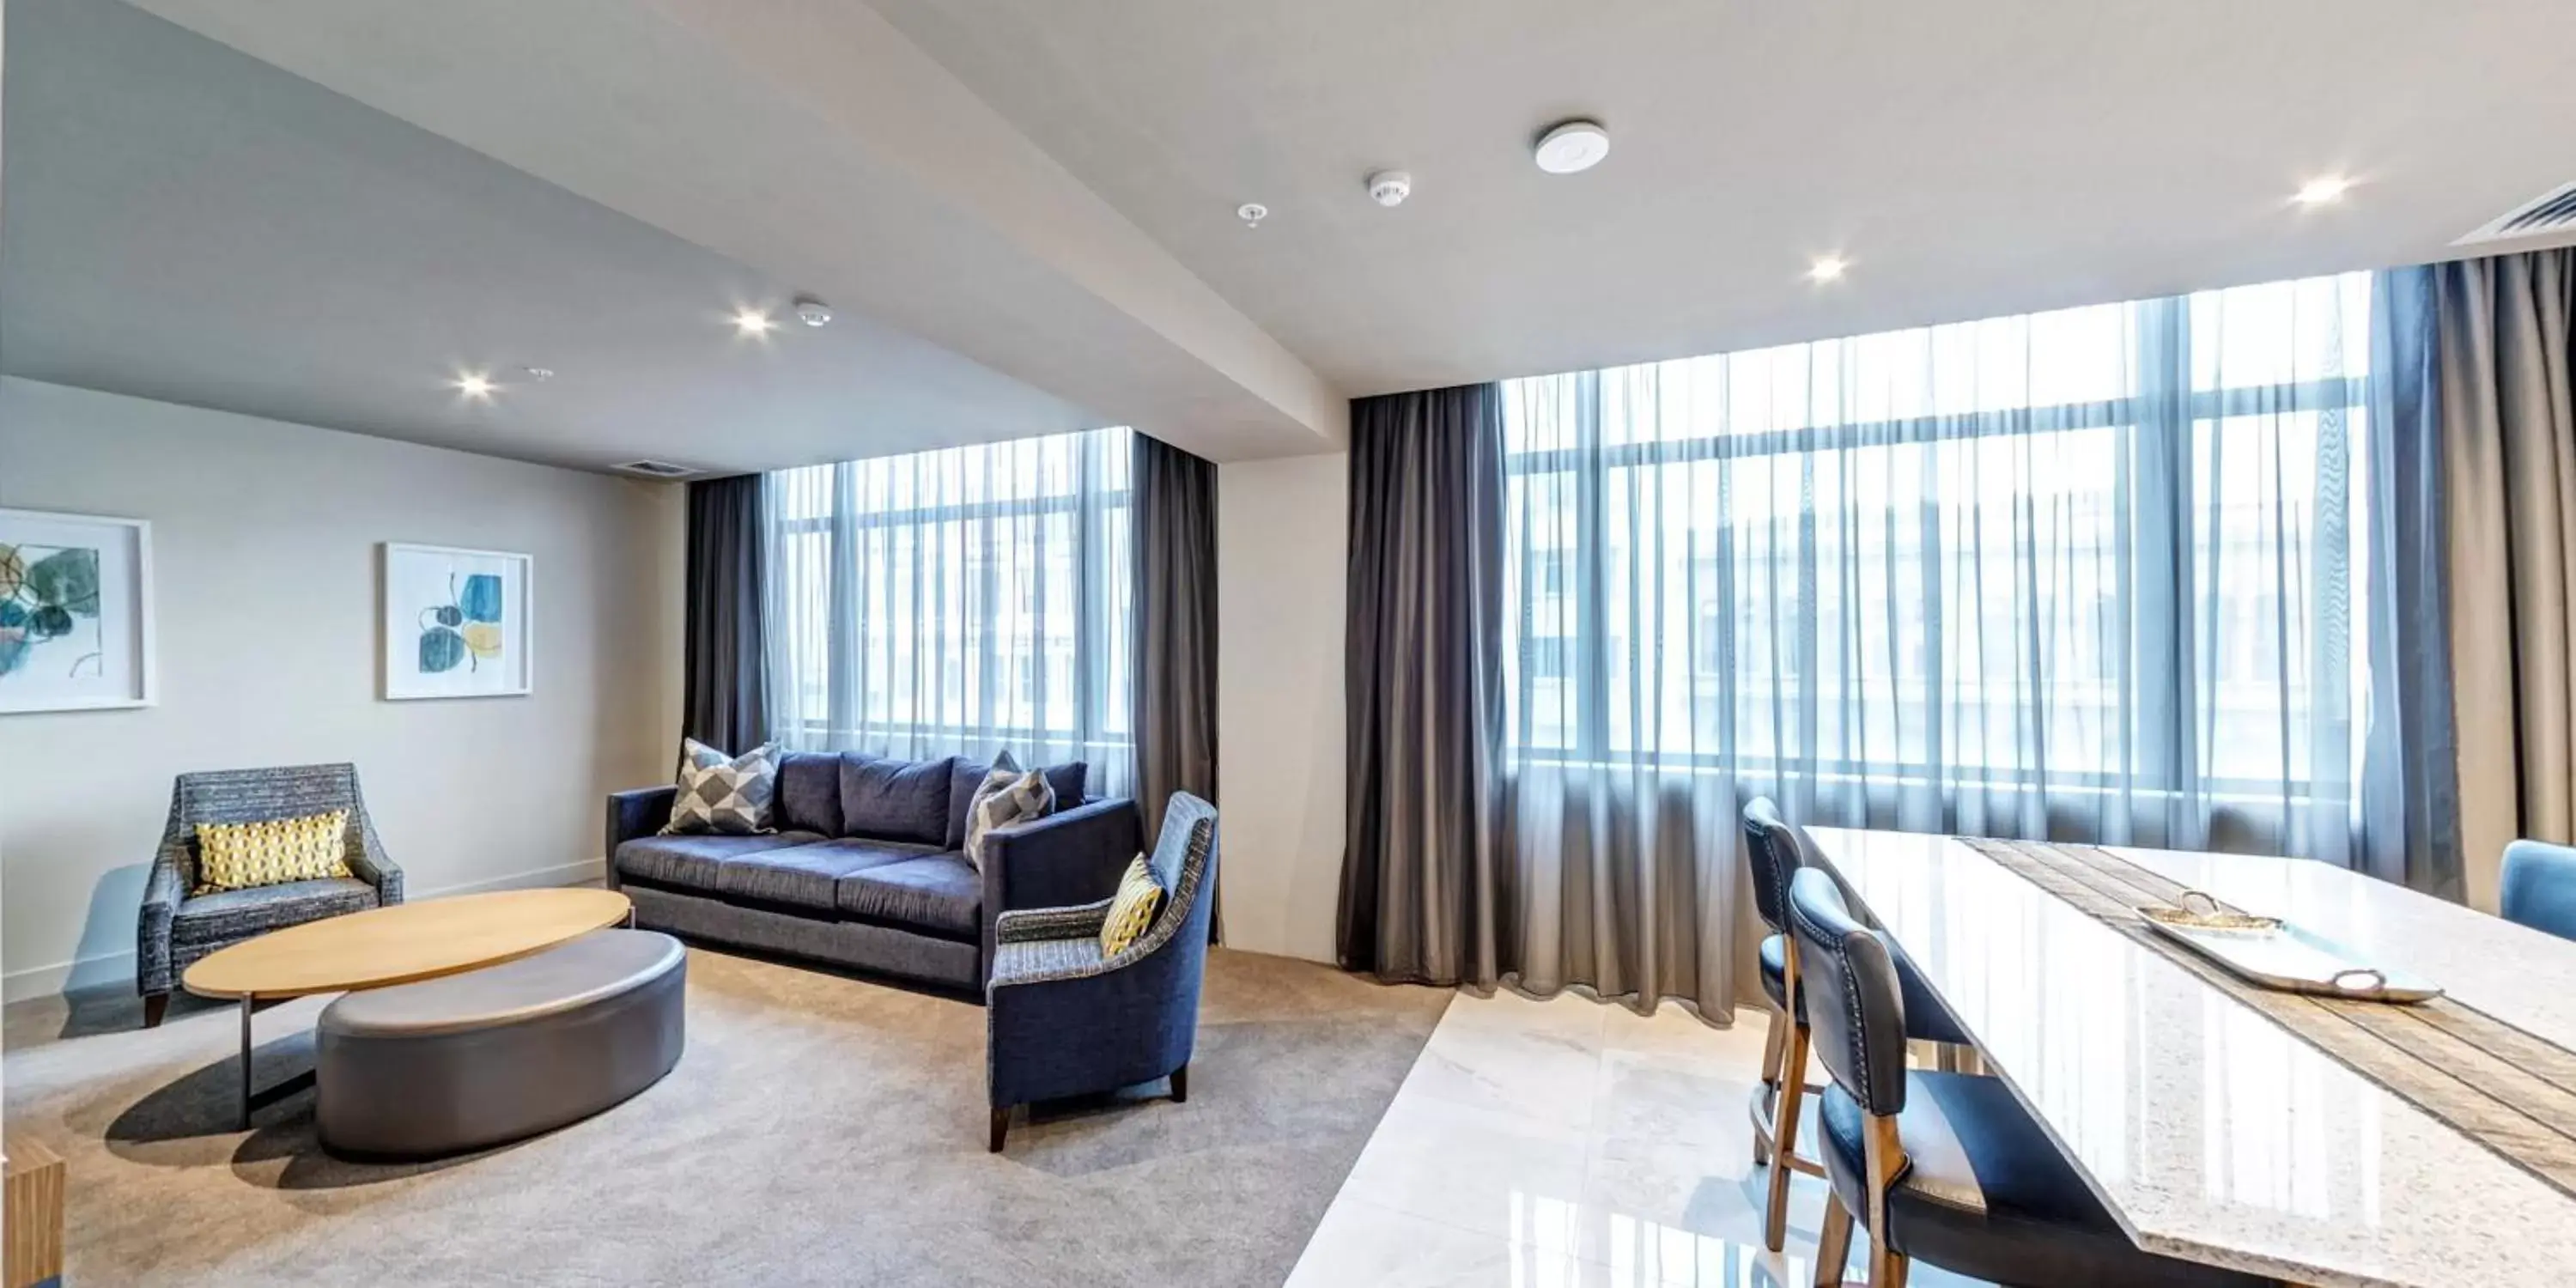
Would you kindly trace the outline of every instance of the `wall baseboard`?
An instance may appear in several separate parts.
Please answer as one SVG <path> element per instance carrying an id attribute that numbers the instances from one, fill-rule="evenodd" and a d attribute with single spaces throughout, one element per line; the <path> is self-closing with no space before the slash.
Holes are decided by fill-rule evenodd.
<path id="1" fill-rule="evenodd" d="M 109 988 L 131 989 L 135 970 L 135 953 L 128 951 L 27 968 L 0 976 L 0 1001 L 11 1002 L 69 992 Z M 605 865 L 602 859 L 590 859 L 423 891 L 407 892 L 406 901 L 504 890 L 586 885 L 604 879 Z"/>

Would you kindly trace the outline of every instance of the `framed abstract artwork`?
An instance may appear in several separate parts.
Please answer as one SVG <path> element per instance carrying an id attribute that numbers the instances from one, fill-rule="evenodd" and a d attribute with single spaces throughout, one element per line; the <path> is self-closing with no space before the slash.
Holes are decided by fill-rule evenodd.
<path id="1" fill-rule="evenodd" d="M 155 697 L 150 532 L 148 521 L 0 508 L 0 714 L 150 706 Z"/>
<path id="2" fill-rule="evenodd" d="M 385 542 L 382 561 L 384 697 L 389 700 L 511 696 L 531 693 L 532 559 L 525 554 Z"/>

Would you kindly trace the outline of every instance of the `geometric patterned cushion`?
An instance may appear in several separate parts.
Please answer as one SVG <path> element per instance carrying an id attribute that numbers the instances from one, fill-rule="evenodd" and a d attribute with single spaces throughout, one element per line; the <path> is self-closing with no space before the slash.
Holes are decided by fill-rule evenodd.
<path id="1" fill-rule="evenodd" d="M 1143 854 L 1138 854 L 1125 872 L 1102 927 L 1099 939 L 1102 958 L 1113 957 L 1123 951 L 1144 934 L 1153 921 L 1164 894 Z"/>
<path id="2" fill-rule="evenodd" d="M 986 836 L 994 829 L 1043 817 L 1052 812 L 1055 797 L 1052 788 L 1041 771 L 1021 772 L 1007 750 L 1000 753 L 971 799 L 963 851 L 967 861 L 979 872 L 983 871 Z"/>
<path id="3" fill-rule="evenodd" d="M 232 823 L 198 823 L 200 881 L 193 894 L 249 889 L 300 881 L 351 877 L 344 861 L 344 837 L 349 811 L 341 810 L 308 816 Z"/>
<path id="4" fill-rule="evenodd" d="M 670 820 L 661 830 L 662 834 L 716 833 L 734 835 L 773 833 L 771 814 L 776 793 L 778 749 L 775 744 L 764 744 L 734 759 L 693 739 L 685 739 L 684 755 Z"/>

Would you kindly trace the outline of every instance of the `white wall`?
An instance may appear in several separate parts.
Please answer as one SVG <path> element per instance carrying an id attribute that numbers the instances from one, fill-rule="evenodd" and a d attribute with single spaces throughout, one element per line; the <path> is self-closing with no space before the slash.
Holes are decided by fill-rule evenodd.
<path id="1" fill-rule="evenodd" d="M 348 760 L 358 764 L 370 813 L 414 895 L 586 879 L 599 871 L 603 793 L 666 778 L 679 721 L 684 492 L 675 485 L 625 480 L 28 381 L 0 378 L 0 506 L 140 517 L 152 521 L 160 701 L 144 710 L 0 716 L 0 848 L 7 997 L 130 980 L 138 898 L 166 814 L 173 775 L 184 771 Z M 387 703 L 379 698 L 378 543 L 390 540 L 522 551 L 533 555 L 533 686 L 529 697 Z"/>
<path id="2" fill-rule="evenodd" d="M 1218 703 L 1219 787 L 1223 834 L 1221 877 L 1226 942 L 1247 950 L 1332 962 L 1345 813 L 1344 639 L 1349 459 L 1347 453 L 1221 465 L 1219 472 L 1218 541 L 1219 630 Z"/>

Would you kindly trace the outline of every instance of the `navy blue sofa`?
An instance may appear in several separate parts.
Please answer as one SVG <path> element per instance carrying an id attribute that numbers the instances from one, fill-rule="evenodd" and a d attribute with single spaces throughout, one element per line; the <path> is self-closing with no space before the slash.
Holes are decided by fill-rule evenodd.
<path id="1" fill-rule="evenodd" d="M 962 856 L 967 806 L 990 765 L 955 757 L 919 762 L 848 753 L 788 753 L 780 763 L 773 835 L 661 835 L 676 788 L 665 786 L 614 793 L 607 801 L 607 884 L 632 898 L 638 925 L 698 939 L 980 991 L 993 962 L 995 917 L 1007 910 L 1085 903 L 1109 896 L 1141 845 L 1135 805 L 1130 799 L 1087 799 L 1079 762 L 1045 769 L 1059 805 L 1047 818 L 992 833 L 980 875 Z"/>

